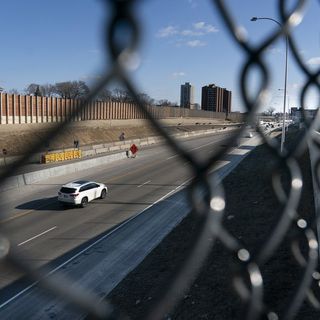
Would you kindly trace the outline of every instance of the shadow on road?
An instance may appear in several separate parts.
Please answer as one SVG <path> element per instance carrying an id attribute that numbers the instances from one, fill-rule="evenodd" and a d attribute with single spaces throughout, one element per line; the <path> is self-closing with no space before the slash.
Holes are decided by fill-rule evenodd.
<path id="1" fill-rule="evenodd" d="M 53 196 L 55 197 L 43 198 L 34 200 L 21 204 L 16 207 L 16 209 L 27 210 L 48 210 L 61 211 L 64 207 L 58 202 L 57 197 L 58 196 Z"/>
<path id="2" fill-rule="evenodd" d="M 117 205 L 151 205 L 155 202 L 136 202 L 138 201 L 132 202 L 115 201 L 108 201 L 104 203 L 102 202 L 98 202 L 100 203 L 110 205 L 110 204 Z M 97 200 L 95 200 L 93 201 L 91 202 L 93 203 L 97 203 L 95 202 Z"/>

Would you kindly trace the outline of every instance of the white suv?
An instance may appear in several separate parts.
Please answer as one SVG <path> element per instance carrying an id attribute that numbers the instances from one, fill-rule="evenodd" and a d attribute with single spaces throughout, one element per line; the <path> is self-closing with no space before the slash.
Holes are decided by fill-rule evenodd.
<path id="1" fill-rule="evenodd" d="M 106 197 L 108 191 L 107 186 L 102 183 L 99 183 L 91 181 L 80 180 L 72 182 L 63 185 L 58 193 L 58 201 L 64 204 L 80 205 L 81 207 L 85 207 L 89 202 L 97 198 L 101 198 L 102 199 Z"/>

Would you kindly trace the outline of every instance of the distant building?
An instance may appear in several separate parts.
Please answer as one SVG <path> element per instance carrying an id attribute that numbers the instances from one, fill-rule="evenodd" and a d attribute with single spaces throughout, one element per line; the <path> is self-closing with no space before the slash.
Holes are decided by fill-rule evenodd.
<path id="1" fill-rule="evenodd" d="M 227 90 L 227 89 L 219 87 L 214 84 L 209 84 L 209 85 L 202 87 L 201 108 L 203 110 L 218 112 L 230 113 L 231 111 L 231 106 L 232 92 Z"/>
<path id="2" fill-rule="evenodd" d="M 193 105 L 194 107 L 194 87 L 188 82 L 187 82 L 183 85 L 181 85 L 180 100 L 180 106 L 183 108 L 188 108 L 190 109 Z"/>
<path id="3" fill-rule="evenodd" d="M 190 108 L 190 109 L 197 110 L 201 110 L 201 106 L 197 103 L 195 103 L 191 105 Z"/>
<path id="4" fill-rule="evenodd" d="M 305 118 L 308 120 L 312 120 L 315 118 L 318 111 L 318 109 L 307 109 L 303 110 L 302 108 L 292 107 L 290 110 L 291 119 L 295 122 L 299 122 L 304 120 L 302 119 Z"/>
<path id="5" fill-rule="evenodd" d="M 300 109 L 297 108 L 297 107 L 293 107 L 290 109 L 290 113 L 291 119 L 295 122 L 300 122 L 300 120 L 302 116 Z"/>
<path id="6" fill-rule="evenodd" d="M 229 114 L 231 111 L 232 92 L 224 88 L 223 91 L 223 105 L 222 112 Z"/>

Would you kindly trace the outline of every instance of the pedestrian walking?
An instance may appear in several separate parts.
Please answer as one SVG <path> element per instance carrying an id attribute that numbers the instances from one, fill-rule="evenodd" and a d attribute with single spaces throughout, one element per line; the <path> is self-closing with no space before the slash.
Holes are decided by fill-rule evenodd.
<path id="1" fill-rule="evenodd" d="M 120 142 L 121 141 L 124 141 L 125 139 L 125 134 L 126 133 L 122 132 L 119 137 Z"/>

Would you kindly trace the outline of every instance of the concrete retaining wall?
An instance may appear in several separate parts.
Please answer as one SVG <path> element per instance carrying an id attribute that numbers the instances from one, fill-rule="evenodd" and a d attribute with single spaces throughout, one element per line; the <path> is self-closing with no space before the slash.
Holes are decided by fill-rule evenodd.
<path id="1" fill-rule="evenodd" d="M 0 191 L 3 191 L 21 187 L 53 177 L 69 174 L 105 164 L 113 161 L 126 158 L 126 152 L 134 142 L 138 147 L 147 146 L 163 142 L 165 138 L 159 137 L 146 137 L 148 138 L 119 141 L 112 143 L 95 145 L 90 147 L 86 150 L 81 149 L 84 158 L 95 157 L 90 159 L 81 159 L 75 162 L 69 163 L 66 160 L 65 164 L 57 163 L 57 166 L 44 169 L 32 172 L 30 172 L 8 178 L 0 187 Z M 219 132 L 225 132 L 236 129 L 231 127 L 224 129 L 220 128 L 218 129 L 204 130 L 185 133 L 176 134 L 175 138 L 180 139 L 197 136 L 211 134 Z M 121 151 L 116 153 L 100 156 L 104 153 L 116 152 L 117 151 Z"/>

